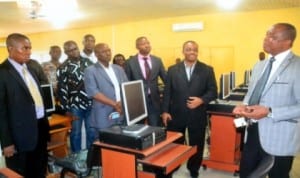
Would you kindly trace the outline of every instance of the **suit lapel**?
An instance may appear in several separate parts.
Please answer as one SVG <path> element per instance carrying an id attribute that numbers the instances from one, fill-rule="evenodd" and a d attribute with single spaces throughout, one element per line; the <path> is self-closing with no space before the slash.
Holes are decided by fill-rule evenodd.
<path id="1" fill-rule="evenodd" d="M 98 70 L 100 74 L 100 76 L 101 76 L 106 80 L 113 86 L 113 84 L 110 78 L 106 72 L 105 71 L 105 70 L 102 65 L 101 66 L 98 62 L 95 64 L 97 68 L 100 68 L 100 70 Z"/>
<path id="2" fill-rule="evenodd" d="M 138 70 L 139 75 L 140 73 L 140 79 L 141 77 L 144 81 L 145 79 L 141 69 L 138 58 L 138 54 L 137 56 L 136 54 L 135 59 L 133 62 L 133 65 L 134 69 Z"/>
<path id="3" fill-rule="evenodd" d="M 293 56 L 293 55 L 291 52 L 283 61 L 275 72 L 271 77 L 269 82 L 267 84 L 262 95 L 271 87 L 273 83 L 277 78 L 287 67 L 291 62 L 291 60 Z"/>
<path id="4" fill-rule="evenodd" d="M 179 64 L 179 73 L 180 79 L 181 77 L 183 81 L 187 84 L 189 83 L 189 82 L 186 72 L 184 62 L 183 62 Z"/>
<path id="5" fill-rule="evenodd" d="M 20 84 L 27 94 L 31 97 L 30 91 L 29 90 L 27 86 L 22 77 L 9 61 L 7 59 L 6 63 L 8 70 L 8 71 L 16 81 Z"/>

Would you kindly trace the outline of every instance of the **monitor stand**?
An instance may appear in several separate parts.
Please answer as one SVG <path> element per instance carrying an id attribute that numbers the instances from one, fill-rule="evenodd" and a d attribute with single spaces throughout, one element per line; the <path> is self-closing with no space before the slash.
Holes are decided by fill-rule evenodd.
<path id="1" fill-rule="evenodd" d="M 138 134 L 147 129 L 149 126 L 144 124 L 135 124 L 131 125 L 122 127 L 122 132 L 125 133 L 134 134 Z"/>

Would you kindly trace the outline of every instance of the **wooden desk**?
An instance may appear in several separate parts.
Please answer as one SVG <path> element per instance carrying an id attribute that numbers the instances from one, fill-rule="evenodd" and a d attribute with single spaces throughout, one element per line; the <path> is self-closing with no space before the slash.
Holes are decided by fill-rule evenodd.
<path id="1" fill-rule="evenodd" d="M 237 132 L 233 122 L 234 117 L 232 114 L 226 113 L 213 112 L 209 112 L 211 115 L 210 119 L 211 123 L 210 147 L 210 154 L 209 159 L 203 159 L 202 166 L 211 168 L 216 169 L 232 172 L 236 174 L 239 170 L 239 164 L 241 152 L 240 151 L 241 137 L 241 133 Z"/>
<path id="2" fill-rule="evenodd" d="M 105 178 L 136 178 L 134 177 L 143 178 L 156 178 L 156 172 L 142 169 L 152 167 L 152 170 L 156 170 L 160 171 L 164 174 L 168 174 L 184 162 L 191 156 L 196 153 L 196 147 L 181 145 L 173 143 L 176 140 L 182 136 L 182 134 L 175 132 L 167 132 L 167 136 L 166 140 L 155 145 L 149 148 L 142 150 L 137 150 L 118 146 L 100 142 L 96 143 L 100 146 L 101 151 L 103 176 Z"/>
<path id="3" fill-rule="evenodd" d="M 49 118 L 50 132 L 51 136 L 51 140 L 48 144 L 47 148 L 49 152 L 52 152 L 55 157 L 59 157 L 60 158 L 65 157 L 68 153 L 69 152 L 68 149 L 67 139 L 69 131 L 71 128 L 71 120 L 69 117 L 61 115 L 56 114 L 52 114 L 50 120 Z"/>
<path id="4" fill-rule="evenodd" d="M 6 168 L 0 168 L 0 172 L 6 176 L 8 178 L 24 178 L 22 176 L 13 171 L 8 168 L 4 167 Z"/>

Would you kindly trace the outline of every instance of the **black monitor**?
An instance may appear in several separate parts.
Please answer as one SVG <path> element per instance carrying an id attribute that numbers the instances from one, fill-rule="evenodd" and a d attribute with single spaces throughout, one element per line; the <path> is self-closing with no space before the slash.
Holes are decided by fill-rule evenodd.
<path id="1" fill-rule="evenodd" d="M 235 84 L 236 80 L 236 76 L 234 71 L 231 71 L 230 74 L 230 90 L 234 90 L 236 88 Z"/>
<path id="2" fill-rule="evenodd" d="M 230 75 L 229 73 L 225 73 L 221 75 L 220 82 L 220 99 L 225 100 L 230 96 Z"/>
<path id="3" fill-rule="evenodd" d="M 121 84 L 122 100 L 126 123 L 129 126 L 133 125 L 144 119 L 148 116 L 144 88 L 143 81 L 141 80 L 136 80 L 134 81 L 124 82 Z"/>
<path id="4" fill-rule="evenodd" d="M 51 112 L 55 111 L 55 102 L 53 88 L 51 84 L 43 84 L 45 85 L 41 85 L 42 93 L 43 91 L 43 96 L 44 106 L 47 113 L 51 113 Z"/>

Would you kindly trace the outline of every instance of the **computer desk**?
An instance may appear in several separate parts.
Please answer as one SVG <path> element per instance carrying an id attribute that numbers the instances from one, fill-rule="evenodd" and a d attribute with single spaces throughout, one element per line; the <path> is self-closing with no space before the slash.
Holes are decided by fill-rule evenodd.
<path id="1" fill-rule="evenodd" d="M 53 114 L 52 114 L 50 119 L 49 117 L 50 132 L 51 140 L 52 141 L 48 142 L 47 149 L 50 153 L 51 151 L 55 157 L 63 158 L 64 157 L 67 155 L 68 155 L 68 148 L 67 139 L 69 131 L 71 128 L 71 121 L 72 119 L 66 116 L 57 114 Z"/>
<path id="2" fill-rule="evenodd" d="M 5 167 L 6 168 L 0 168 L 0 173 L 1 173 L 7 177 L 8 178 L 23 178 L 23 177 L 10 169 Z"/>
<path id="3" fill-rule="evenodd" d="M 101 150 L 101 151 L 103 178 L 156 178 L 158 173 L 168 174 L 178 167 L 194 154 L 196 153 L 196 146 L 192 147 L 192 146 L 183 145 L 172 143 L 176 140 L 181 137 L 182 137 L 182 133 L 172 132 L 168 131 L 166 140 L 159 143 L 153 146 L 143 150 L 138 150 L 105 143 L 101 142 L 96 142 L 95 144 L 99 145 Z"/>
<path id="4" fill-rule="evenodd" d="M 237 131 L 232 120 L 236 117 L 230 112 L 223 112 L 228 111 L 226 107 L 226 109 L 222 111 L 207 111 L 210 116 L 211 129 L 210 140 L 210 151 L 209 158 L 202 161 L 202 165 L 205 169 L 206 167 L 221 170 L 232 172 L 236 175 L 239 171 L 239 165 L 241 153 L 240 146 L 241 148 L 241 133 Z"/>

